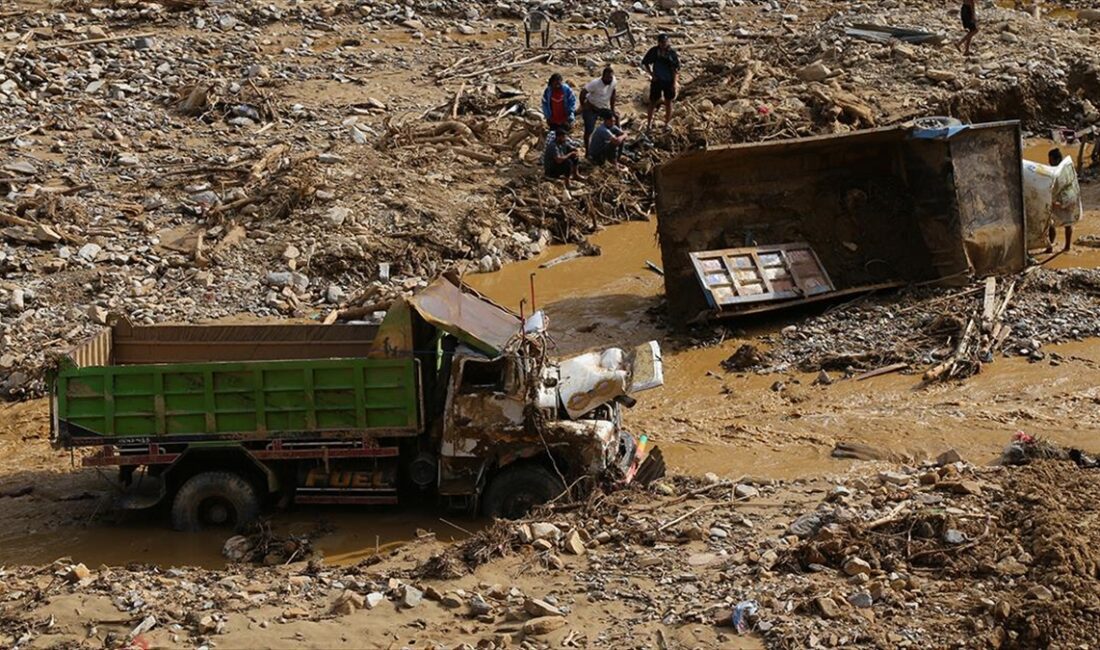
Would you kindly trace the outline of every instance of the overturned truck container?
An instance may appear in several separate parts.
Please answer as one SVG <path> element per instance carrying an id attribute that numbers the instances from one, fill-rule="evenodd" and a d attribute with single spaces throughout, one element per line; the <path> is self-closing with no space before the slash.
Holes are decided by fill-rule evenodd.
<path id="1" fill-rule="evenodd" d="M 658 227 L 668 304 L 673 320 L 681 323 L 750 314 L 885 287 L 925 281 L 960 283 L 972 276 L 1020 271 L 1026 264 L 1026 227 L 1021 176 L 1021 133 L 1016 121 L 931 129 L 895 127 L 785 141 L 728 146 L 685 154 L 659 167 L 656 176 Z"/>

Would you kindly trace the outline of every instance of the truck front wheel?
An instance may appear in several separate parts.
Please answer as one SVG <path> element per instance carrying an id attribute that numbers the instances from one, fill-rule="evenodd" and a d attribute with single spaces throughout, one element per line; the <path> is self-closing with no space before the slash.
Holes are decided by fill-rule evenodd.
<path id="1" fill-rule="evenodd" d="M 253 485 L 239 475 L 228 472 L 203 472 L 190 478 L 180 487 L 174 499 L 171 512 L 173 528 L 182 531 L 196 531 L 210 528 L 229 527 L 240 529 L 259 515 L 259 500 Z"/>
<path id="2" fill-rule="evenodd" d="M 533 507 L 547 502 L 563 493 L 566 487 L 559 479 L 542 466 L 530 464 L 522 464 L 509 467 L 500 472 L 489 484 L 484 494 L 482 502 L 485 515 L 496 518 L 517 519 L 524 516 Z"/>

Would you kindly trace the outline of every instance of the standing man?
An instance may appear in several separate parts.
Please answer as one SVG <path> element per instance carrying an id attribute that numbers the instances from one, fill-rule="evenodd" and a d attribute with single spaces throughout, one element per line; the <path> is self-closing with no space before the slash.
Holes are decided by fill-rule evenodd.
<path id="1" fill-rule="evenodd" d="M 665 125 L 669 124 L 672 114 L 672 104 L 678 92 L 678 79 L 680 68 L 680 62 L 676 51 L 672 49 L 667 34 L 659 34 L 657 46 L 651 48 L 642 59 L 642 66 L 651 77 L 650 91 L 649 96 L 650 104 L 648 113 L 647 130 L 651 129 L 657 101 L 663 97 L 665 108 Z"/>
<path id="2" fill-rule="evenodd" d="M 605 111 L 615 112 L 616 94 L 617 83 L 614 77 L 613 69 L 609 65 L 603 69 L 601 76 L 592 80 L 583 86 L 580 95 L 580 101 L 582 108 L 582 118 L 584 122 L 584 141 L 587 152 L 592 132 L 595 127 L 598 116 Z"/>
<path id="3" fill-rule="evenodd" d="M 963 0 L 960 11 L 960 15 L 962 23 L 967 32 L 965 36 L 956 43 L 956 47 L 965 55 L 969 55 L 971 41 L 978 31 L 975 7 L 975 0 Z"/>
<path id="4" fill-rule="evenodd" d="M 575 118 L 576 98 L 572 89 L 564 82 L 561 73 L 554 73 L 550 77 L 542 98 L 542 111 L 550 131 L 560 128 L 567 128 L 571 126 Z"/>

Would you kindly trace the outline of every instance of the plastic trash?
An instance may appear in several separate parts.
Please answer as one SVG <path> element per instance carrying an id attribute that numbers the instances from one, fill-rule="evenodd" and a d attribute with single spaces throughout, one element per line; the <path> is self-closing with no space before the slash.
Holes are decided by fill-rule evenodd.
<path id="1" fill-rule="evenodd" d="M 735 608 L 731 618 L 731 622 L 738 634 L 744 634 L 749 628 L 750 624 L 748 618 L 756 615 L 759 609 L 759 605 L 757 601 L 751 600 L 739 602 Z"/>

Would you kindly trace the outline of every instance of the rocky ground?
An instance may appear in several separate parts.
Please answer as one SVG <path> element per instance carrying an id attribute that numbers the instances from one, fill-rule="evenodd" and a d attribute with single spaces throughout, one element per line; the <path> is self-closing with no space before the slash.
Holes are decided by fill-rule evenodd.
<path id="1" fill-rule="evenodd" d="M 455 546 L 430 533 L 362 562 L 300 557 L 341 533 L 238 539 L 228 548 L 258 561 L 213 570 L 189 567 L 210 539 L 182 543 L 156 521 L 111 525 L 105 479 L 47 447 L 48 407 L 42 400 L 0 407 L 0 551 L 0 643 L 21 647 L 771 647 L 1090 647 L 1100 644 L 1095 557 L 1097 474 L 1057 455 L 1019 468 L 986 465 L 1018 427 L 1090 449 L 1099 431 L 1096 271 L 1053 264 L 1015 279 L 995 366 L 965 383 L 918 388 L 903 374 L 861 382 L 859 373 L 899 362 L 921 372 L 949 360 L 958 334 L 981 310 L 982 285 L 951 291 L 919 289 L 861 300 L 815 317 L 743 334 L 725 330 L 668 339 L 659 316 L 659 278 L 628 266 L 604 277 L 581 260 L 546 271 L 546 284 L 575 264 L 573 283 L 541 288 L 563 349 L 662 338 L 669 384 L 626 415 L 630 428 L 658 440 L 679 474 L 717 473 L 707 479 L 672 478 L 650 491 L 626 491 L 486 530 Z M 609 62 L 617 68 L 630 129 L 644 116 L 640 49 L 609 48 L 599 24 L 612 3 L 545 2 L 554 19 L 552 50 L 523 48 L 524 2 L 214 1 L 13 0 L 0 9 L 0 386 L 8 400 L 42 395 L 49 357 L 81 340 L 116 310 L 141 323 L 236 318 L 371 318 L 393 293 L 412 290 L 453 264 L 474 273 L 537 254 L 553 242 L 580 243 L 605 224 L 652 216 L 652 166 L 686 147 L 844 131 L 942 113 L 972 120 L 1020 118 L 1034 134 L 1100 120 L 1100 26 L 1083 13 L 1041 17 L 982 4 L 974 55 L 966 59 L 948 44 L 959 32 L 955 7 L 940 3 L 671 0 L 626 4 L 643 45 L 659 31 L 671 32 L 685 62 L 682 106 L 671 130 L 633 138 L 627 171 L 596 170 L 568 196 L 540 179 L 538 97 L 549 73 L 560 70 L 576 88 Z M 945 34 L 944 44 L 886 45 L 848 36 L 846 26 L 882 22 Z M 951 376 L 968 375 L 997 337 L 980 322 L 982 334 Z M 727 375 L 719 364 L 745 342 L 768 355 Z M 620 253 L 606 232 L 595 235 L 610 266 Z M 1096 257 L 1079 250 L 1061 261 L 1092 267 Z M 973 463 L 935 456 L 951 446 Z M 731 623 L 740 608 L 746 635 Z"/>
<path id="2" fill-rule="evenodd" d="M 821 479 L 778 481 L 756 478 L 663 481 L 649 489 L 594 496 L 585 503 L 555 507 L 522 522 L 498 522 L 463 542 L 444 546 L 427 533 L 403 547 L 348 567 L 300 558 L 309 546 L 300 540 L 274 540 L 265 535 L 233 538 L 225 546 L 230 557 L 259 559 L 217 571 L 137 565 L 89 567 L 64 558 L 48 566 L 5 568 L 0 593 L 0 636 L 6 645 L 48 647 L 302 647 L 556 648 L 561 647 L 852 647 L 1085 648 L 1100 641 L 1094 504 L 1100 493 L 1100 476 L 1087 455 L 1072 461 L 1062 449 L 1040 442 L 1014 443 L 1013 465 L 976 468 L 950 449 L 934 461 L 907 467 L 879 466 Z"/>
<path id="3" fill-rule="evenodd" d="M 520 18 L 529 7 L 522 3 L 311 1 L 269 3 L 16 0 L 0 13 L 0 148 L 0 273 L 0 388 L 8 398 L 42 394 L 48 357 L 71 346 L 117 311 L 139 322 L 190 321 L 235 316 L 321 318 L 335 310 L 375 305 L 377 296 L 415 289 L 444 267 L 485 270 L 537 253 L 550 241 L 580 241 L 601 224 L 651 216 L 651 165 L 689 146 L 850 130 L 942 112 L 973 120 L 1019 118 L 1032 130 L 1097 121 L 1097 26 L 1085 19 L 1036 19 L 1023 12 L 984 6 L 975 55 L 965 59 L 946 42 L 958 35 L 954 11 L 935 3 L 742 2 L 667 0 L 630 6 L 640 49 L 608 47 L 600 27 L 611 4 L 564 2 L 546 6 L 555 21 L 551 50 L 524 50 Z M 607 64 L 618 66 L 628 127 L 640 127 L 645 80 L 637 65 L 641 48 L 660 30 L 673 33 L 685 63 L 682 109 L 671 131 L 631 139 L 632 166 L 622 173 L 601 170 L 569 197 L 540 179 L 538 101 L 547 75 L 560 70 L 577 87 Z M 943 44 L 885 45 L 845 35 L 846 26 L 869 22 L 916 27 L 943 35 Z"/>

